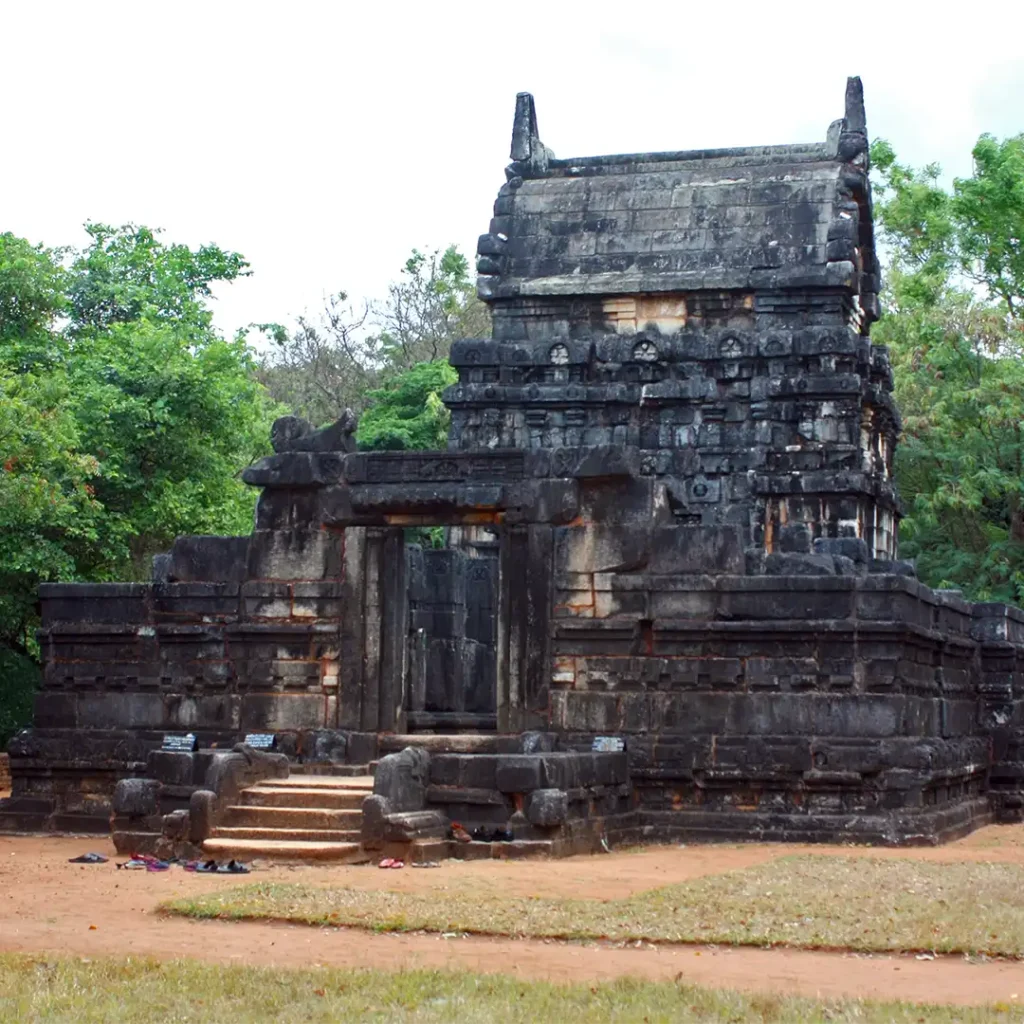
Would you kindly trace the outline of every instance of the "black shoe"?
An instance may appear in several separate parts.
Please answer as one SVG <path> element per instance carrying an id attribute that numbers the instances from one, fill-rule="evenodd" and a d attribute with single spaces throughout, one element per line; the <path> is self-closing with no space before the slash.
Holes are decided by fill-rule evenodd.
<path id="1" fill-rule="evenodd" d="M 492 841 L 497 842 L 511 842 L 515 840 L 513 834 L 508 828 L 496 828 L 492 835 Z"/>
<path id="2" fill-rule="evenodd" d="M 474 841 L 483 842 L 491 842 L 491 836 L 488 830 L 483 826 L 478 826 L 471 831 L 471 837 Z"/>

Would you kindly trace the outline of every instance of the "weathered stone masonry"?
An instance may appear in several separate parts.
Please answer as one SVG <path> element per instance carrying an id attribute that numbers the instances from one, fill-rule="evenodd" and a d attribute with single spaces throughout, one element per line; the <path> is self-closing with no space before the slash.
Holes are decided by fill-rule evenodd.
<path id="1" fill-rule="evenodd" d="M 939 841 L 989 820 L 1020 816 L 1024 613 L 924 587 L 895 555 L 899 508 L 890 473 L 899 428 L 886 352 L 868 337 L 879 306 L 865 123 L 859 80 L 849 80 L 845 114 L 818 144 L 557 160 L 539 139 L 532 97 L 518 97 L 510 167 L 479 249 L 480 294 L 493 311 L 493 338 L 458 342 L 450 355 L 460 379 L 444 396 L 453 416 L 447 452 L 355 453 L 350 419 L 317 434 L 296 420 L 275 434 L 276 453 L 245 473 L 262 492 L 250 538 L 179 538 L 151 584 L 43 588 L 45 679 L 33 727 L 11 743 L 14 796 L 0 812 L 6 824 L 74 826 L 104 821 L 115 779 L 140 772 L 164 731 L 193 729 L 205 745 L 234 743 L 249 731 L 273 731 L 292 760 L 372 761 L 385 738 L 414 730 L 495 731 L 506 747 L 525 731 L 543 733 L 545 749 L 586 752 L 597 735 L 625 738 L 629 781 L 615 777 L 606 810 L 625 835 Z M 439 524 L 496 537 L 497 551 L 427 552 L 405 545 L 405 527 Z M 479 781 L 452 802 L 476 793 L 492 825 L 513 796 L 485 803 Z M 592 791 L 567 784 L 583 815 Z M 496 609 L 493 621 L 477 613 L 484 593 Z M 474 778 L 506 770 L 479 762 Z"/>

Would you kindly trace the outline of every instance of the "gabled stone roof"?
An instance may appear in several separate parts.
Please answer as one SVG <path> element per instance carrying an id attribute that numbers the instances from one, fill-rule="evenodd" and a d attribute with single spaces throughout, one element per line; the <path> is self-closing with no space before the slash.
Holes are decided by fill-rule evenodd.
<path id="1" fill-rule="evenodd" d="M 877 294 L 867 175 L 867 147 L 859 80 L 853 79 L 847 97 L 847 117 L 831 126 L 827 141 L 809 144 L 558 159 L 538 140 L 532 96 L 519 94 L 508 183 L 500 190 L 490 231 L 479 240 L 480 295 L 489 300 L 519 296 L 617 294 L 647 292 L 837 286 Z M 861 282 L 861 270 L 873 279 Z"/>

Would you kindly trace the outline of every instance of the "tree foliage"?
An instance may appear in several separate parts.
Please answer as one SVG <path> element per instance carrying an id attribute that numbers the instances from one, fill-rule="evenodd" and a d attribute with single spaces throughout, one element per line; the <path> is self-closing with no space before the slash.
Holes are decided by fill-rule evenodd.
<path id="1" fill-rule="evenodd" d="M 419 363 L 393 377 L 386 386 L 370 392 L 366 397 L 371 404 L 360 420 L 356 439 L 361 447 L 374 450 L 441 449 L 446 447 L 450 414 L 440 398 L 444 389 L 458 380 L 457 374 L 447 361 Z"/>
<path id="2" fill-rule="evenodd" d="M 454 340 L 490 334 L 489 312 L 476 296 L 468 261 L 453 244 L 445 250 L 413 251 L 383 301 L 353 305 L 344 291 L 329 297 L 319 319 L 299 318 L 297 328 L 290 332 L 279 324 L 257 325 L 269 339 L 268 351 L 261 366 L 260 377 L 276 400 L 318 425 L 334 419 L 347 407 L 360 414 L 393 379 L 421 363 L 438 363 L 446 360 Z"/>
<path id="3" fill-rule="evenodd" d="M 952 191 L 942 188 L 937 165 L 918 170 L 899 165 L 889 144 L 876 141 L 871 155 L 878 174 L 876 212 L 890 259 L 884 316 L 875 329 L 875 339 L 889 346 L 896 380 L 896 397 L 904 417 L 904 434 L 896 459 L 896 479 L 908 510 L 901 532 L 902 552 L 917 559 L 921 576 L 933 585 L 958 586 L 973 598 L 1024 601 L 1024 316 L 1024 135 L 999 142 L 985 135 L 974 149 L 974 175 L 953 181 Z"/>
<path id="4" fill-rule="evenodd" d="M 425 254 L 415 249 L 404 266 L 399 280 L 390 285 L 387 299 L 374 308 L 379 328 L 378 344 L 387 365 L 399 369 L 408 369 L 419 363 L 446 360 L 453 341 L 489 334 L 490 322 L 486 306 L 477 298 L 467 259 L 454 244 L 442 252 L 438 250 Z"/>
<path id="5" fill-rule="evenodd" d="M 86 225 L 90 240 L 84 251 L 50 250 L 6 233 L 0 239 L 0 706 L 16 672 L 22 683 L 33 648 L 38 584 L 48 581 L 134 579 L 147 575 L 151 555 L 167 546 L 177 534 L 191 532 L 249 532 L 255 496 L 238 478 L 242 468 L 269 449 L 269 425 L 277 410 L 256 378 L 254 357 L 242 339 L 225 340 L 212 327 L 208 303 L 213 281 L 229 281 L 247 271 L 242 256 L 211 246 L 164 245 L 148 227 Z"/>

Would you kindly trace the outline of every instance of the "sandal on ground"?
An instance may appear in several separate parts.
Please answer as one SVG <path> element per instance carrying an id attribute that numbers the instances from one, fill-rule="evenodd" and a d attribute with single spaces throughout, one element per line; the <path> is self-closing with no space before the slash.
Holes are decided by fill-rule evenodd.
<path id="1" fill-rule="evenodd" d="M 71 863 L 95 864 L 108 862 L 108 858 L 98 853 L 90 852 L 68 860 Z"/>
<path id="2" fill-rule="evenodd" d="M 147 867 L 147 862 L 138 858 L 133 857 L 123 863 L 117 863 L 116 866 L 118 869 L 137 870 L 145 870 Z"/>
<path id="3" fill-rule="evenodd" d="M 393 869 L 402 869 L 405 865 L 403 860 L 399 859 L 394 859 L 389 866 Z"/>
<path id="4" fill-rule="evenodd" d="M 225 865 L 218 867 L 218 873 L 223 873 L 240 874 L 249 873 L 250 869 L 242 863 L 232 859 Z"/>
<path id="5" fill-rule="evenodd" d="M 379 861 L 378 868 L 385 869 L 393 867 L 395 862 L 393 858 L 387 857 Z"/>
<path id="6" fill-rule="evenodd" d="M 218 870 L 218 863 L 214 860 L 208 860 L 208 861 L 197 865 L 195 869 L 198 873 L 216 873 Z"/>
<path id="7" fill-rule="evenodd" d="M 453 822 L 449 833 L 451 838 L 461 843 L 468 843 L 472 842 L 472 837 L 466 829 L 458 822 Z"/>

